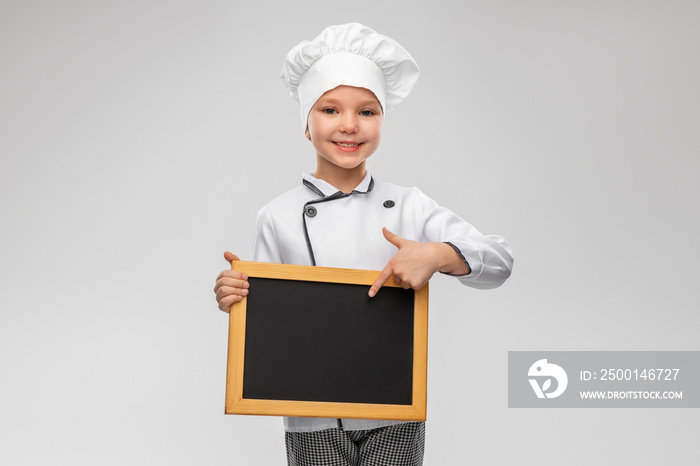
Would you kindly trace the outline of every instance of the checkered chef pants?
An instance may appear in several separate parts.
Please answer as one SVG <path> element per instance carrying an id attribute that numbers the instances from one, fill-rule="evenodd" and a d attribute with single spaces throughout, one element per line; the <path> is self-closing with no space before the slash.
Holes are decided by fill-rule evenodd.
<path id="1" fill-rule="evenodd" d="M 425 422 L 409 422 L 368 430 L 345 430 L 341 427 L 313 432 L 285 432 L 285 438 L 288 466 L 422 466 L 425 440 Z"/>

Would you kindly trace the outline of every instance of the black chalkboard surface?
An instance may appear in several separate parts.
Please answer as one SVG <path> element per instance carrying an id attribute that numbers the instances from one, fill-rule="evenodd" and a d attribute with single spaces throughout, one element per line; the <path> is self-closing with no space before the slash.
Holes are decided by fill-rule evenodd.
<path id="1" fill-rule="evenodd" d="M 232 267 L 249 275 L 250 294 L 231 308 L 227 384 L 226 413 L 406 420 L 425 420 L 427 345 L 427 286 L 418 291 L 406 290 L 394 285 L 391 278 L 373 299 L 366 294 L 380 272 L 235 261 Z"/>

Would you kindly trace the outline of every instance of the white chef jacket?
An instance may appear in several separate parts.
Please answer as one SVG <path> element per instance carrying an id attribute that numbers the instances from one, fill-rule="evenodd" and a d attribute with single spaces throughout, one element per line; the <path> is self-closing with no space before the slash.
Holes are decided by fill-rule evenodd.
<path id="1" fill-rule="evenodd" d="M 375 270 L 382 270 L 398 249 L 385 239 L 382 232 L 383 226 L 404 239 L 422 242 L 445 242 L 451 245 L 468 265 L 471 273 L 456 277 L 464 284 L 473 288 L 486 289 L 500 286 L 510 276 L 513 260 L 511 248 L 501 236 L 483 235 L 475 228 L 449 210 L 441 207 L 416 188 L 407 188 L 374 180 L 368 172 L 365 177 L 352 193 L 346 194 L 326 182 L 304 173 L 302 185 L 276 198 L 259 211 L 255 233 L 253 261 Z M 294 417 L 286 417 L 285 430 L 296 432 L 318 431 L 339 426 L 337 419 Z M 395 424 L 402 421 L 389 421 L 342 419 L 343 428 L 347 430 L 370 429 Z"/>

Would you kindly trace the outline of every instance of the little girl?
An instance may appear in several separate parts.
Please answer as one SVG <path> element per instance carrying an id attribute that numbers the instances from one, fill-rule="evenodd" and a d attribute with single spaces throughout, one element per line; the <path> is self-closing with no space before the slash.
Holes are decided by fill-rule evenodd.
<path id="1" fill-rule="evenodd" d="M 441 207 L 416 188 L 405 188 L 374 179 L 366 169 L 366 161 L 378 148 L 385 114 L 393 111 L 409 93 L 418 79 L 419 69 L 410 54 L 393 40 L 357 23 L 327 27 L 314 40 L 301 42 L 287 54 L 281 76 L 301 110 L 302 131 L 313 147 L 316 159 L 316 169 L 313 174 L 304 174 L 300 186 L 276 198 L 259 211 L 256 228 L 253 261 L 377 270 L 383 270 L 368 293 L 372 298 L 392 273 L 396 283 L 406 288 L 421 289 L 436 271 L 453 275 L 465 285 L 482 289 L 498 287 L 510 276 L 513 260 L 509 244 L 499 236 L 482 234 L 451 211 Z M 289 417 L 284 419 L 288 465 L 422 465 L 425 434 L 424 422 L 415 422 Z M 218 275 L 214 290 L 220 309 L 225 312 L 250 291 L 246 275 L 226 269 Z M 224 256 L 228 262 L 239 258 L 227 251 Z"/>

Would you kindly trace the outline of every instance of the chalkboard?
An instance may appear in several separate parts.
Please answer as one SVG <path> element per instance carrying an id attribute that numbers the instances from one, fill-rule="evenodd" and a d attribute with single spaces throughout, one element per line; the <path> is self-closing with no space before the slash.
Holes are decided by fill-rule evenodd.
<path id="1" fill-rule="evenodd" d="M 231 267 L 249 276 L 250 294 L 231 308 L 230 314 L 226 404 L 226 414 L 244 414 L 405 420 L 425 420 L 426 411 L 427 333 L 428 285 L 417 291 L 404 289 L 395 285 L 391 277 L 374 298 L 368 298 L 367 291 L 380 272 L 373 271 L 234 261 Z"/>

